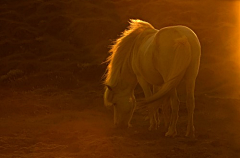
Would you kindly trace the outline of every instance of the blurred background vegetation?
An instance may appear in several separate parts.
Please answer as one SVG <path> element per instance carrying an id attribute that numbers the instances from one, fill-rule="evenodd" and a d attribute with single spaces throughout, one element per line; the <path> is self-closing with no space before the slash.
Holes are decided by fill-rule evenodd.
<path id="1" fill-rule="evenodd" d="M 18 1 L 14 0 L 1 0 L 0 5 L 0 85 L 2 87 L 29 90 L 47 87 L 53 87 L 59 89 L 70 89 L 81 88 L 87 83 L 101 85 L 101 78 L 105 71 L 106 64 L 102 64 L 108 55 L 109 47 L 116 38 L 127 28 L 129 19 L 141 19 L 149 22 L 157 29 L 171 25 L 185 25 L 193 29 L 199 37 L 202 47 L 202 54 L 200 71 L 197 83 L 197 91 L 200 93 L 212 93 L 212 95 L 228 95 L 238 97 L 239 79 L 239 67 L 237 42 L 239 39 L 239 32 L 235 32 L 239 27 L 236 5 L 233 1 L 206 1 L 190 0 L 186 1 L 164 0 L 67 0 L 22 0 Z"/>

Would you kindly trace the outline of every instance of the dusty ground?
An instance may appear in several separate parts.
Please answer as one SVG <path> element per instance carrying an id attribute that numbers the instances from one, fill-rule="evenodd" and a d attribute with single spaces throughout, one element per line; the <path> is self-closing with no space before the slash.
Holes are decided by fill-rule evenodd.
<path id="1" fill-rule="evenodd" d="M 232 100 L 212 98 L 205 96 L 199 96 L 196 100 L 196 107 L 195 119 L 196 135 L 196 139 L 185 138 L 184 135 L 186 128 L 186 112 L 184 103 L 182 103 L 180 111 L 180 117 L 178 125 L 178 131 L 179 135 L 175 138 L 168 138 L 164 137 L 164 127 L 156 131 L 148 131 L 148 121 L 144 121 L 144 117 L 141 113 L 136 112 L 132 122 L 134 126 L 131 129 L 119 130 L 113 128 L 111 111 L 107 111 L 103 106 L 102 101 L 102 97 L 97 93 L 93 92 L 86 95 L 87 100 L 84 102 L 78 97 L 81 96 L 80 91 L 67 91 L 54 93 L 30 92 L 5 91 L 0 94 L 6 94 L 1 96 L 1 106 L 5 106 L 4 111 L 1 111 L 0 128 L 0 156 L 3 157 L 63 157 L 172 157 L 176 158 L 195 157 L 199 158 L 206 157 L 214 157 L 218 158 L 233 157 L 240 157 L 239 113 L 239 100 Z M 15 112 L 12 111 L 15 107 Z"/>
<path id="2" fill-rule="evenodd" d="M 235 1 L 200 1 L 150 0 L 104 0 L 100 1 L 76 0 L 38 0 L 34 1 L 28 0 L 13 1 L 1 0 L 0 5 L 0 152 L 0 157 L 34 157 L 39 158 L 64 157 L 137 157 L 190 158 L 236 158 L 240 157 L 240 67 L 239 60 L 240 56 L 239 47 L 239 4 Z M 159 28 L 170 25 L 182 24 L 191 27 L 198 35 L 202 45 L 202 54 L 200 70 L 196 85 L 196 104 L 195 117 L 196 139 L 184 138 L 187 115 L 184 101 L 183 82 L 179 87 L 181 101 L 180 116 L 177 128 L 178 132 L 177 138 L 165 138 L 163 124 L 158 131 L 148 131 L 149 122 L 144 119 L 145 115 L 138 111 L 135 112 L 132 122 L 133 128 L 122 130 L 113 128 L 112 110 L 104 108 L 102 99 L 103 89 L 101 82 L 101 77 L 107 65 L 101 64 L 108 55 L 109 44 L 128 26 L 127 21 L 131 18 L 139 18 L 150 22 L 154 27 Z M 139 86 L 136 90 L 137 97 L 143 96 Z"/>

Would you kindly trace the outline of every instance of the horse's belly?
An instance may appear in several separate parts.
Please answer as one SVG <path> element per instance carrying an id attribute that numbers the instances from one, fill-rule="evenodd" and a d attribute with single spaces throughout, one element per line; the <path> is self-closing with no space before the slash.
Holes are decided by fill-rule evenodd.
<path id="1" fill-rule="evenodd" d="M 163 83 L 164 82 L 162 77 L 160 73 L 153 71 L 151 70 L 153 69 L 146 69 L 148 70 L 144 70 L 142 73 L 141 77 L 146 81 L 152 85 L 154 85 L 161 86 Z"/>
<path id="2" fill-rule="evenodd" d="M 141 60 L 137 60 L 134 65 L 133 67 L 134 73 L 135 73 L 137 77 L 139 77 L 143 79 L 149 83 L 153 85 L 157 85 L 159 86 L 163 84 L 163 80 L 162 76 L 155 67 L 154 62 L 151 57 L 152 56 L 147 56 Z"/>

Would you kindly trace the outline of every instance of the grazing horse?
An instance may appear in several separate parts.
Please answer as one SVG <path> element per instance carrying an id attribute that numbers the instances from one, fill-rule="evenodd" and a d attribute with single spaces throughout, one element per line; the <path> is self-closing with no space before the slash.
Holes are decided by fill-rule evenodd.
<path id="1" fill-rule="evenodd" d="M 186 102 L 188 113 L 188 120 L 186 136 L 194 136 L 194 130 L 193 117 L 195 105 L 194 93 L 196 76 L 197 78 L 200 62 L 201 50 L 200 43 L 195 33 L 187 27 L 183 26 L 172 26 L 163 28 L 159 30 L 155 29 L 152 25 L 147 22 L 139 20 L 130 20 L 130 25 L 115 42 L 112 46 L 110 51 L 111 55 L 107 58 L 108 65 L 105 76 L 104 84 L 106 85 L 104 96 L 104 100 L 105 106 L 114 106 L 114 124 L 117 126 L 131 126 L 130 122 L 136 105 L 134 90 L 138 82 L 143 90 L 146 98 L 140 100 L 139 105 L 144 105 L 150 108 L 153 107 L 157 110 L 162 106 L 161 101 L 164 100 L 168 100 L 171 108 L 171 114 L 168 126 L 168 130 L 165 135 L 166 136 L 174 137 L 177 134 L 176 125 L 178 119 L 179 103 L 176 88 L 181 80 L 185 79 L 186 83 Z M 153 117 L 150 117 L 150 125 L 153 118 L 155 114 L 153 114 Z"/>

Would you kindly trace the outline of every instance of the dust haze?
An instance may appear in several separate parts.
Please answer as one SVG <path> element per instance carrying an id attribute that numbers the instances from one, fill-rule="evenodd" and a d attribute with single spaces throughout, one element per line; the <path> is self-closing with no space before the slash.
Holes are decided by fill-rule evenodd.
<path id="1" fill-rule="evenodd" d="M 34 1 L 28 0 L 13 1 L 4 0 L 0 1 L 0 158 L 17 157 L 35 157 L 39 158 L 52 157 L 105 157 L 141 157 L 186 158 L 191 157 L 198 158 L 209 157 L 213 158 L 240 157 L 240 51 L 240 33 L 239 29 L 240 19 L 240 6 L 239 1 L 224 0 L 220 1 L 204 1 L 190 0 L 186 1 L 174 0 L 101 0 L 97 1 L 83 0 L 38 0 Z M 179 95 L 181 99 L 179 118 L 177 127 L 178 136 L 174 138 L 168 138 L 164 137 L 165 130 L 162 122 L 160 129 L 153 131 L 148 131 L 149 121 L 145 119 L 145 114 L 139 111 L 135 112 L 132 122 L 133 128 L 122 130 L 113 128 L 113 114 L 111 109 L 106 109 L 103 104 L 103 92 L 102 77 L 106 68 L 106 64 L 102 64 L 108 56 L 109 47 L 112 43 L 127 28 L 129 19 L 139 19 L 149 22 L 157 29 L 172 25 L 185 25 L 189 27 L 197 34 L 202 46 L 202 52 L 200 69 L 196 84 L 196 106 L 194 118 L 196 131 L 196 139 L 184 138 L 187 122 L 187 113 L 184 100 L 185 96 L 183 88 L 184 82 L 179 87 Z M 135 92 L 138 98 L 144 96 L 141 88 L 137 87 Z"/>

